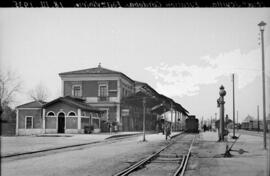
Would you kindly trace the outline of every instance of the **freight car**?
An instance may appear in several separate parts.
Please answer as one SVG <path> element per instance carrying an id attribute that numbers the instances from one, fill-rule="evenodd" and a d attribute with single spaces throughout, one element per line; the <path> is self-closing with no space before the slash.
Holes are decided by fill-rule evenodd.
<path id="1" fill-rule="evenodd" d="M 259 121 L 259 125 L 258 126 L 258 121 L 249 120 L 251 121 L 247 122 L 242 122 L 241 127 L 241 129 L 255 131 L 259 130 L 262 131 L 263 129 L 263 122 L 261 121 Z"/>
<path id="2" fill-rule="evenodd" d="M 198 127 L 199 129 L 199 124 L 198 119 L 195 118 L 195 115 L 189 115 L 187 119 L 185 121 L 185 132 L 192 133 L 197 133 L 199 132 Z"/>

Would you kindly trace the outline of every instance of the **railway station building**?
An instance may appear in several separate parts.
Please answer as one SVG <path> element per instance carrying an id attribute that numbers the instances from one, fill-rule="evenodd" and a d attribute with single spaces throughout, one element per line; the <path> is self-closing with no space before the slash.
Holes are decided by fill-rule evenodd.
<path id="1" fill-rule="evenodd" d="M 99 63 L 98 67 L 61 73 L 59 75 L 61 79 L 62 91 L 62 96 L 49 102 L 45 102 L 35 101 L 21 105 L 16 108 L 17 116 L 16 133 L 19 135 L 42 134 L 47 133 L 84 133 L 84 126 L 92 126 L 95 132 L 104 132 L 108 131 L 112 128 L 117 131 L 137 131 L 142 130 L 143 100 L 146 99 L 146 130 L 155 130 L 160 120 L 169 115 L 162 115 L 169 111 L 175 114 L 174 118 L 187 116 L 188 111 L 183 108 L 180 104 L 176 103 L 171 99 L 158 93 L 150 86 L 146 83 L 135 81 L 123 73 L 104 68 Z M 162 111 L 152 108 L 161 104 Z M 171 117 L 166 120 L 170 121 Z"/>
<path id="2" fill-rule="evenodd" d="M 35 134 L 56 133 L 83 133 L 84 127 L 86 126 L 93 125 L 95 133 L 100 131 L 100 118 L 104 112 L 87 105 L 82 99 L 80 99 L 67 96 L 65 97 L 60 97 L 47 103 L 39 101 L 35 101 L 21 105 L 16 108 L 17 117 L 16 118 L 16 135 L 31 135 Z"/>

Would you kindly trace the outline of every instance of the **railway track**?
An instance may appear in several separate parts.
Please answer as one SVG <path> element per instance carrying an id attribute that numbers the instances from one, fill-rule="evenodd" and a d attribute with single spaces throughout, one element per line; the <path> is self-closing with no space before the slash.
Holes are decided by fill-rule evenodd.
<path id="1" fill-rule="evenodd" d="M 173 140 L 167 145 L 156 152 L 139 161 L 127 168 L 114 175 L 115 176 L 124 176 L 131 175 L 129 176 L 145 175 L 162 176 L 166 175 L 175 176 L 183 176 L 190 156 L 193 143 L 196 135 L 192 134 L 184 134 L 177 137 Z"/>

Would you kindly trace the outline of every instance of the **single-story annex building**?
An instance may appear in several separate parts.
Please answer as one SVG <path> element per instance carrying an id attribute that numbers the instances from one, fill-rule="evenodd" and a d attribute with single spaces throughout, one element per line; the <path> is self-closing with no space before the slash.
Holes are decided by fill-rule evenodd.
<path id="1" fill-rule="evenodd" d="M 16 108 L 16 135 L 29 135 L 51 133 L 84 133 L 84 126 L 93 126 L 95 132 L 100 132 L 100 119 L 103 113 L 103 111 L 96 109 L 85 103 L 83 99 L 66 96 L 64 97 L 60 97 L 47 103 L 42 101 L 35 101 L 21 105 Z"/>

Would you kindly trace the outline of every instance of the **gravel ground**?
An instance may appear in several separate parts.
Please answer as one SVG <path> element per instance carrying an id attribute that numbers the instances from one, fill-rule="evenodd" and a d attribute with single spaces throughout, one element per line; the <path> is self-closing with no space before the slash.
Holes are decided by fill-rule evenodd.
<path id="1" fill-rule="evenodd" d="M 204 133 L 200 133 L 198 140 L 194 143 L 192 151 L 192 156 L 189 161 L 188 167 L 185 175 L 188 176 L 206 175 L 209 176 L 234 176 L 232 175 L 241 176 L 263 176 L 266 169 L 266 152 L 263 148 L 263 144 L 262 137 L 241 134 L 240 138 L 233 147 L 234 150 L 244 149 L 247 153 L 240 154 L 237 152 L 230 152 L 233 156 L 230 158 L 225 158 L 221 155 L 225 153 L 226 142 L 217 142 L 217 133 L 211 132 L 206 132 Z M 229 139 L 228 145 L 231 146 L 233 140 Z"/>
<path id="2" fill-rule="evenodd" d="M 12 154 L 29 152 L 60 147 L 71 145 L 88 143 L 96 141 L 101 141 L 107 138 L 108 137 L 115 135 L 128 134 L 132 133 L 133 134 L 138 132 L 118 132 L 120 133 L 116 133 L 108 134 L 110 133 L 90 134 L 78 134 L 68 135 L 70 134 L 62 135 L 58 135 L 58 137 L 56 137 L 52 135 L 48 135 L 40 137 L 36 136 L 20 136 L 6 137 L 2 137 L 0 138 L 1 142 L 1 156 L 4 156 Z"/>
<path id="3" fill-rule="evenodd" d="M 164 135 L 160 134 L 150 134 L 146 136 L 147 142 L 142 142 L 141 136 L 127 139 L 115 143 L 97 144 L 90 147 L 76 149 L 72 150 L 53 153 L 43 156 L 38 155 L 35 157 L 10 160 L 2 160 L 1 175 L 6 176 L 16 175 L 25 176 L 36 176 L 43 175 L 41 176 L 64 175 L 70 176 L 83 175 L 100 176 L 111 175 L 127 167 L 133 163 L 143 158 L 159 149 L 166 144 Z"/>

